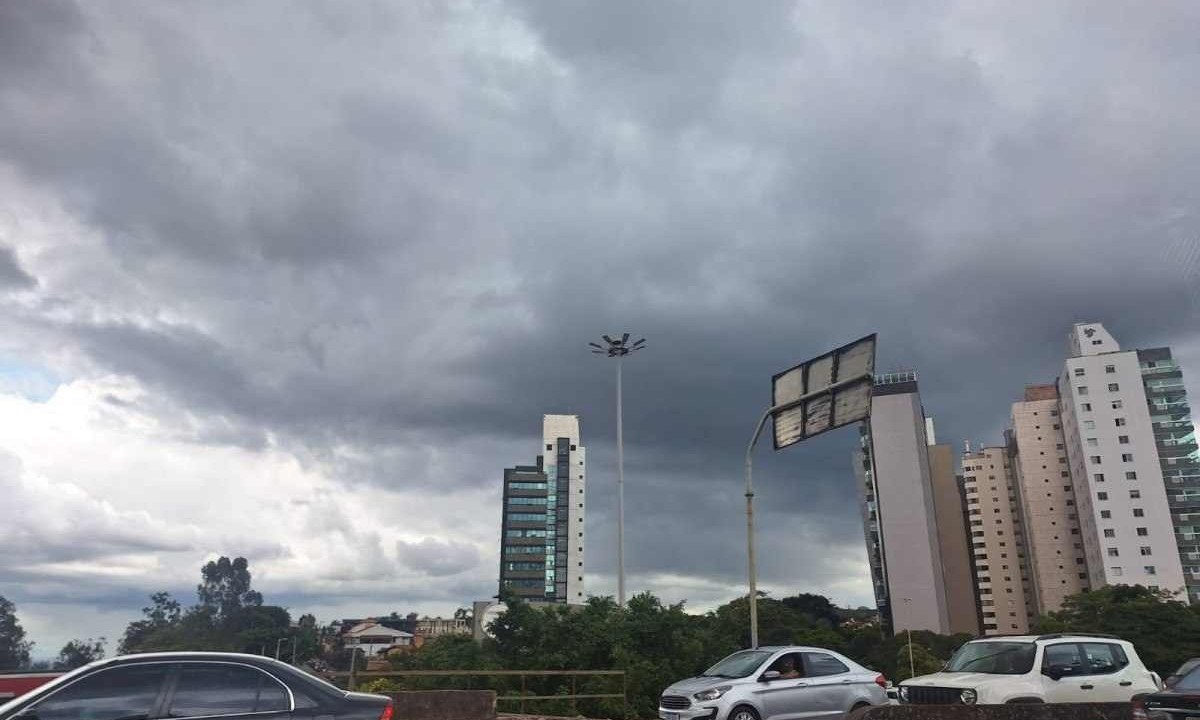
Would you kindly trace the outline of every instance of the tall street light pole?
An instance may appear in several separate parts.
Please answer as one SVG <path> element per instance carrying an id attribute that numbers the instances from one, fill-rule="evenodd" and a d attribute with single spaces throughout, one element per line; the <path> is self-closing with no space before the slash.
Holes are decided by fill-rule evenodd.
<path id="1" fill-rule="evenodd" d="M 628 355 L 645 348 L 645 338 L 640 339 L 629 344 L 630 333 L 624 333 L 618 340 L 607 335 L 601 336 L 605 344 L 589 343 L 592 348 L 592 353 L 616 359 L 616 380 L 617 436 L 617 453 L 618 475 L 617 481 L 618 503 L 618 605 L 624 608 L 626 599 L 625 586 L 624 553 L 623 450 L 622 361 Z"/>

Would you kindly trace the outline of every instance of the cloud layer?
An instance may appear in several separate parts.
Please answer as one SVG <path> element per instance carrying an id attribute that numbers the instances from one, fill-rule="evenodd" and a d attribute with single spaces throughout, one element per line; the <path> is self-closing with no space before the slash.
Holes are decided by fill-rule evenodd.
<path id="1" fill-rule="evenodd" d="M 1172 344 L 1200 393 L 1199 179 L 1197 7 L 1184 1 L 1134 9 L 1077 2 L 1024 8 L 998 2 L 916 2 L 884 9 L 873 3 L 766 2 L 750 8 L 677 2 L 469 2 L 449 5 L 189 2 L 112 6 L 49 1 L 0 4 L 0 477 L 18 522 L 5 521 L 0 592 L 17 600 L 44 646 L 118 627 L 137 612 L 142 594 L 166 586 L 186 595 L 209 554 L 244 553 L 268 597 L 329 616 L 393 610 L 444 612 L 494 592 L 501 468 L 534 460 L 542 412 L 580 413 L 589 454 L 588 587 L 599 594 L 615 590 L 612 368 L 585 352 L 595 335 L 626 329 L 648 336 L 649 348 L 625 368 L 630 585 L 709 607 L 738 593 L 744 574 L 740 455 L 775 371 L 865 333 L 879 331 L 881 367 L 918 369 L 925 405 L 946 441 L 996 441 L 1022 385 L 1056 375 L 1070 322 L 1100 319 L 1129 347 Z M 870 601 L 846 432 L 759 461 L 764 584 L 775 591 L 826 591 L 842 603 Z"/>

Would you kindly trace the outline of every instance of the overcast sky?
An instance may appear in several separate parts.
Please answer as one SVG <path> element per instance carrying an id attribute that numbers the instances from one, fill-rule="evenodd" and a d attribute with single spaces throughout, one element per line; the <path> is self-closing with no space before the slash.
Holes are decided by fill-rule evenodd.
<path id="1" fill-rule="evenodd" d="M 1102 321 L 1125 347 L 1173 346 L 1195 397 L 1200 391 L 1200 44 L 1198 3 L 760 2 L 103 2 L 12 0 L 0 3 L 0 593 L 15 601 L 41 656 L 75 636 L 118 636 L 153 591 L 167 589 L 191 603 L 202 562 L 218 554 L 246 556 L 265 599 L 326 620 L 394 611 L 445 614 L 496 592 L 502 468 L 535 460 L 542 413 L 578 413 L 588 451 L 587 591 L 615 593 L 613 367 L 587 353 L 587 341 L 622 329 L 647 336 L 649 349 L 626 364 L 628 585 L 704 611 L 744 591 L 741 454 L 776 371 L 868 332 L 879 332 L 879 369 L 916 368 L 926 409 L 945 442 L 997 442 L 1024 384 L 1055 379 L 1073 321 Z M 778 596 L 808 590 L 853 605 L 872 603 L 850 457 L 856 433 L 849 428 L 772 457 L 768 442 L 758 453 L 762 585 Z"/>

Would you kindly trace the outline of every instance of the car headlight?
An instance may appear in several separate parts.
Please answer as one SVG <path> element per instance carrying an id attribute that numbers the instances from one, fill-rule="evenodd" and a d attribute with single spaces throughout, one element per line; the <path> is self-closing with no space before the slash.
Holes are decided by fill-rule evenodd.
<path id="1" fill-rule="evenodd" d="M 902 701 L 907 702 L 909 694 L 907 686 L 901 686 L 899 689 L 899 696 Z"/>
<path id="2" fill-rule="evenodd" d="M 965 689 L 961 691 L 960 696 L 962 703 L 969 705 L 976 704 L 978 697 L 977 692 L 973 689 Z"/>
<path id="3" fill-rule="evenodd" d="M 716 687 L 693 694 L 693 698 L 702 701 L 709 701 L 718 699 L 731 689 L 732 686 L 726 685 Z"/>

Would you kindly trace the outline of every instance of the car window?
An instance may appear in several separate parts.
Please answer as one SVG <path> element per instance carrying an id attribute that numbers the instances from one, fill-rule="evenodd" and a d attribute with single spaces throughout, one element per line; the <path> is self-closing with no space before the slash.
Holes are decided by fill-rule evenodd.
<path id="1" fill-rule="evenodd" d="M 150 716 L 159 697 L 169 666 L 165 664 L 127 666 L 101 670 L 66 686 L 30 708 L 39 720 L 143 720 Z"/>
<path id="2" fill-rule="evenodd" d="M 169 717 L 180 718 L 290 710 L 286 692 L 279 682 L 262 671 L 247 666 L 217 663 L 189 663 L 182 666 L 178 682 L 170 703 Z"/>
<path id="3" fill-rule="evenodd" d="M 1018 675 L 1028 673 L 1033 667 L 1037 646 L 1028 642 L 1005 642 L 989 641 L 987 642 L 969 642 L 958 649 L 947 664 L 946 668 L 947 672 L 964 672 Z"/>
<path id="4" fill-rule="evenodd" d="M 1127 659 L 1119 646 L 1107 643 L 1082 643 L 1082 647 L 1086 664 L 1084 671 L 1088 674 L 1107 674 L 1117 672 L 1127 664 Z"/>
<path id="5" fill-rule="evenodd" d="M 823 653 L 804 653 L 805 673 L 807 677 L 817 677 L 841 674 L 849 672 L 849 668 L 839 660 L 830 655 Z"/>
<path id="6" fill-rule="evenodd" d="M 1172 689 L 1178 692 L 1195 692 L 1200 691 L 1200 667 L 1194 664 L 1190 672 L 1188 672 L 1178 680 Z"/>
<path id="7" fill-rule="evenodd" d="M 1045 673 L 1053 672 L 1061 676 L 1076 676 L 1085 674 L 1080 657 L 1080 649 L 1078 645 L 1073 643 L 1065 643 L 1046 646 L 1042 666 Z"/>
<path id="8" fill-rule="evenodd" d="M 805 676 L 804 667 L 804 662 L 801 653 L 788 653 L 776 659 L 767 669 L 769 671 L 775 671 L 779 672 L 782 679 L 791 679 Z"/>
<path id="9" fill-rule="evenodd" d="M 755 672 L 759 667 L 770 655 L 770 651 L 759 651 L 742 651 L 732 654 L 705 671 L 702 676 L 733 678 L 741 678 L 746 677 Z"/>

